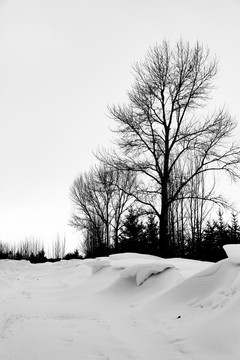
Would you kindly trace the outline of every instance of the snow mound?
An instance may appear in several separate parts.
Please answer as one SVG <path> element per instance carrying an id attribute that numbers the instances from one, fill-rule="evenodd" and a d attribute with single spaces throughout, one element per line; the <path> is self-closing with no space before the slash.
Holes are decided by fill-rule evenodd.
<path id="1" fill-rule="evenodd" d="M 107 258 L 98 258 L 94 259 L 90 259 L 84 260 L 85 265 L 89 266 L 92 270 L 92 274 L 94 274 L 99 271 L 106 267 L 109 267 L 111 265 L 111 261 Z"/>
<path id="2" fill-rule="evenodd" d="M 88 259 L 84 260 L 84 264 L 91 268 L 93 274 L 107 267 L 111 270 L 117 271 L 116 274 L 122 279 L 132 278 L 136 280 L 137 285 L 141 285 L 152 275 L 161 273 L 167 269 L 174 268 L 182 278 L 183 280 L 204 269 L 212 265 L 212 263 L 176 258 L 166 259 L 152 255 L 133 253 L 119 253 L 111 255 L 108 257 L 100 257 L 92 259 Z"/>
<path id="3" fill-rule="evenodd" d="M 119 275 L 123 278 L 135 277 L 137 285 L 140 285 L 150 277 L 151 275 L 160 273 L 167 269 L 175 267 L 171 264 L 163 263 L 158 263 L 154 262 L 156 263 L 146 263 L 136 264 L 128 267 L 123 270 Z"/>
<path id="4" fill-rule="evenodd" d="M 92 275 L 107 267 L 113 270 L 118 271 L 119 278 L 124 279 L 131 278 L 135 278 L 137 285 L 140 285 L 147 280 L 150 276 L 154 274 L 158 274 L 169 268 L 176 268 L 175 266 L 165 259 L 154 256 L 134 253 L 123 253 L 121 254 L 115 254 L 108 257 L 100 257 L 93 259 L 88 259 L 84 261 L 85 265 L 91 268 Z"/>
<path id="5" fill-rule="evenodd" d="M 167 309 L 171 308 L 173 312 L 178 311 L 182 308 L 181 312 L 189 311 L 190 308 L 210 310 L 224 308 L 236 293 L 238 293 L 240 289 L 240 282 L 239 267 L 235 266 L 229 259 L 224 259 L 195 274 L 181 282 L 162 295 L 147 304 L 148 312 L 155 315 L 161 308 L 161 311 L 167 311 Z"/>
<path id="6" fill-rule="evenodd" d="M 131 253 L 122 253 L 118 254 L 110 255 L 109 258 L 111 261 L 111 267 L 115 269 L 121 270 L 120 277 L 124 279 L 129 278 L 135 278 L 137 285 L 140 285 L 147 280 L 150 276 L 154 274 L 158 274 L 162 272 L 168 268 L 177 268 L 166 259 L 155 256 L 145 254 Z"/>
<path id="7" fill-rule="evenodd" d="M 129 253 L 125 252 L 127 253 L 121 253 L 113 254 L 109 256 L 109 259 L 113 260 L 130 259 L 155 259 L 159 260 L 160 259 L 164 259 L 153 255 L 144 254 L 136 253 Z"/>
<path id="8" fill-rule="evenodd" d="M 232 264 L 240 265 L 240 244 L 227 244 L 229 245 L 224 245 L 223 248 L 225 251 L 228 257 Z"/>
<path id="9" fill-rule="evenodd" d="M 171 262 L 170 263 L 175 266 L 176 269 L 178 269 L 179 273 L 186 279 L 208 268 L 213 264 L 212 262 L 202 261 L 198 261 L 189 259 L 177 258 L 170 258 L 165 261 Z"/>
<path id="10" fill-rule="evenodd" d="M 125 269 L 131 266 L 136 265 L 154 264 L 159 264 L 165 263 L 169 264 L 169 261 L 162 258 L 150 255 L 146 255 L 133 253 L 121 253 L 123 254 L 118 254 L 110 255 L 109 258 L 111 261 L 111 266 L 114 268 L 121 269 Z"/>

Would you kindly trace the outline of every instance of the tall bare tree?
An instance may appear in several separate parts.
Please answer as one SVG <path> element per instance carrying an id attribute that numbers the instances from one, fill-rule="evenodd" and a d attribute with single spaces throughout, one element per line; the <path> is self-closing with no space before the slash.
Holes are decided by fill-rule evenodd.
<path id="1" fill-rule="evenodd" d="M 160 249 L 161 255 L 168 255 L 169 243 L 169 206 L 180 198 L 187 188 L 189 183 L 196 177 L 205 172 L 225 172 L 235 179 L 239 176 L 237 167 L 240 161 L 240 148 L 231 138 L 236 125 L 230 114 L 222 108 L 209 116 L 204 110 L 213 87 L 212 82 L 217 72 L 217 61 L 210 57 L 209 49 L 205 49 L 197 42 L 193 47 L 187 42 L 179 41 L 172 49 L 166 40 L 161 45 L 157 45 L 150 49 L 144 61 L 136 63 L 133 68 L 134 78 L 134 83 L 128 94 L 129 104 L 110 107 L 110 114 L 117 123 L 115 131 L 117 135 L 117 143 L 121 152 L 117 151 L 110 155 L 103 154 L 104 161 L 120 169 L 136 171 L 140 176 L 141 181 L 135 196 L 140 202 L 151 207 L 160 220 Z M 172 176 L 175 172 L 175 168 L 179 168 L 178 177 L 174 179 L 175 183 L 174 192 L 170 191 Z M 198 161 L 195 167 L 189 166 L 196 156 Z"/>

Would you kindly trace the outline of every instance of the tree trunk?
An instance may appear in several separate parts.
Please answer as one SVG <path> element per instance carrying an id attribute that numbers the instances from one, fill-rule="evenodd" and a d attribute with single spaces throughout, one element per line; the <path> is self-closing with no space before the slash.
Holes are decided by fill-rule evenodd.
<path id="1" fill-rule="evenodd" d="M 160 234 L 159 255 L 167 258 L 170 254 L 169 253 L 169 230 L 168 211 L 169 213 L 168 204 L 168 199 L 167 184 L 163 184 L 162 187 L 162 203 L 161 207 L 160 224 Z"/>

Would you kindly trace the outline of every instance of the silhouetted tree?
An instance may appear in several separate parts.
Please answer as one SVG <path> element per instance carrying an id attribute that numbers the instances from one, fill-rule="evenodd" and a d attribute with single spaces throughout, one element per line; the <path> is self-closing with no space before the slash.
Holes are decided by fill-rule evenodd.
<path id="1" fill-rule="evenodd" d="M 70 224 L 78 230 L 83 230 L 85 234 L 84 248 L 87 253 L 93 254 L 100 249 L 105 252 L 113 246 L 112 241 L 114 244 L 114 248 L 118 248 L 118 239 L 124 212 L 130 206 L 131 200 L 129 195 L 133 190 L 136 176 L 133 172 L 125 171 L 120 171 L 107 166 L 94 167 L 88 172 L 76 178 L 71 188 L 71 198 L 74 204 L 74 210 Z"/>
<path id="2" fill-rule="evenodd" d="M 80 254 L 78 249 L 77 248 L 74 252 L 70 252 L 68 253 L 64 256 L 64 260 L 79 259 L 83 259 L 83 256 Z"/>
<path id="3" fill-rule="evenodd" d="M 129 104 L 121 106 L 114 106 L 110 108 L 110 114 L 118 125 L 115 131 L 118 136 L 117 143 L 122 153 L 116 152 L 102 155 L 102 160 L 118 169 L 136 171 L 139 175 L 139 183 L 135 197 L 139 202 L 150 207 L 159 219 L 160 225 L 160 241 L 159 245 L 160 255 L 165 256 L 169 255 L 169 211 L 171 204 L 188 195 L 188 185 L 196 177 L 204 173 L 225 172 L 235 179 L 239 176 L 236 166 L 240 163 L 240 147 L 234 143 L 231 137 L 236 126 L 230 114 L 222 108 L 210 116 L 199 112 L 206 104 L 213 86 L 212 82 L 217 72 L 217 61 L 209 57 L 209 51 L 204 49 L 198 42 L 192 47 L 187 42 L 179 41 L 173 49 L 165 40 L 160 46 L 156 45 L 148 52 L 145 61 L 137 63 L 134 67 L 134 83 L 128 94 Z M 174 192 L 171 188 L 172 174 L 176 174 Z M 194 167 L 190 166 L 194 159 L 198 159 Z M 218 201 L 224 202 L 219 196 Z"/>
<path id="4" fill-rule="evenodd" d="M 146 252 L 150 254 L 158 254 L 159 250 L 158 251 L 159 241 L 159 225 L 157 221 L 156 222 L 156 218 L 153 214 L 149 214 L 147 220 L 145 227 L 144 236 L 145 240 L 145 244 Z"/>
<path id="5" fill-rule="evenodd" d="M 65 255 L 66 241 L 66 239 L 65 234 L 61 240 L 61 238 L 59 234 L 58 233 L 56 239 L 53 243 L 52 248 L 52 258 L 57 259 L 63 259 Z"/>
<path id="6" fill-rule="evenodd" d="M 217 220 L 208 221 L 204 229 L 203 234 L 203 238 L 201 254 L 199 254 L 199 258 L 202 260 L 214 261 L 218 261 L 226 257 L 225 251 L 223 249 L 223 245 L 227 244 L 236 243 L 240 243 L 240 229 L 238 225 L 238 221 L 236 217 L 236 214 L 232 215 L 231 223 L 230 224 L 224 221 L 222 211 L 219 210 Z"/>
<path id="7" fill-rule="evenodd" d="M 34 254 L 33 251 L 30 255 L 29 260 L 31 263 L 43 263 L 47 261 L 47 258 L 46 258 L 44 249 L 43 249 L 38 252 L 39 253 Z"/>
<path id="8" fill-rule="evenodd" d="M 123 229 L 121 235 L 121 242 L 120 246 L 122 251 L 138 252 L 142 252 L 142 246 L 144 243 L 144 228 L 143 224 L 139 220 L 139 215 L 137 211 L 137 210 L 132 207 L 131 207 L 128 212 L 126 216 L 125 220 L 123 224 Z"/>
<path id="9" fill-rule="evenodd" d="M 232 216 L 231 223 L 228 227 L 229 229 L 229 239 L 231 244 L 240 243 L 240 227 L 238 222 L 238 218 L 236 213 L 232 212 Z"/>

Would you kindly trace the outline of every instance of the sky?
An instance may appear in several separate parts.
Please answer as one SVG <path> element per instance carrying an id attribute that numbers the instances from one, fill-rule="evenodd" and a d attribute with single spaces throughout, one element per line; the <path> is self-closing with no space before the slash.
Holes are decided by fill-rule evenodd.
<path id="1" fill-rule="evenodd" d="M 239 28 L 240 0 L 75 0 L 0 0 L 0 241 L 17 242 L 29 237 L 34 237 L 48 243 L 54 241 L 58 234 L 66 236 L 69 248 L 76 245 L 82 236 L 69 226 L 72 208 L 69 191 L 71 185 L 78 174 L 89 170 L 96 162 L 93 153 L 99 146 L 110 146 L 113 136 L 110 129 L 114 124 L 108 116 L 107 106 L 124 102 L 133 79 L 131 69 L 134 62 L 143 59 L 149 47 L 168 39 L 172 44 L 181 38 L 193 43 L 197 40 L 210 49 L 212 55 L 219 59 L 219 72 L 215 81 L 216 89 L 213 98 L 215 106 L 225 105 L 240 122 L 239 95 L 240 74 L 239 70 L 240 56 Z M 230 183 L 226 188 L 233 189 L 234 201 L 240 194 L 240 184 L 233 187 Z"/>

